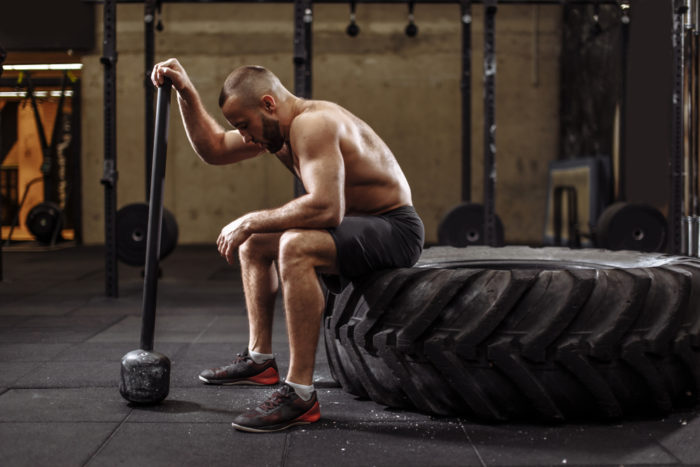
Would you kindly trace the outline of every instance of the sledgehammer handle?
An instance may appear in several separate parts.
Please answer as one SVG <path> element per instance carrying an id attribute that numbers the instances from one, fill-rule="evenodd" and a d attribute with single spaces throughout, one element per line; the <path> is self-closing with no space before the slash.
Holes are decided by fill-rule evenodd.
<path id="1" fill-rule="evenodd" d="M 163 200 L 163 191 L 167 146 L 169 113 L 172 82 L 167 77 L 163 85 L 158 89 L 154 145 L 153 150 L 148 222 L 147 241 L 142 316 L 141 349 L 149 351 L 153 351 L 158 276 L 160 249 L 162 230 Z"/>

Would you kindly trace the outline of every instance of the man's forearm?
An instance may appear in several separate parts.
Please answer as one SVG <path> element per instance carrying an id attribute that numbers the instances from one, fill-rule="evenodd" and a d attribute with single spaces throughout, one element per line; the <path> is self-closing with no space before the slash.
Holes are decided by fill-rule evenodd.
<path id="1" fill-rule="evenodd" d="M 336 227 L 343 218 L 343 208 L 327 201 L 316 199 L 311 194 L 306 194 L 289 202 L 278 208 L 253 212 L 248 215 L 244 228 L 249 234 L 260 233 L 280 232 L 291 229 L 322 229 Z"/>
<path id="2" fill-rule="evenodd" d="M 218 155 L 225 130 L 211 117 L 204 107 L 196 90 L 191 87 L 178 93 L 178 102 L 187 136 L 195 152 L 206 162 L 213 163 Z"/>

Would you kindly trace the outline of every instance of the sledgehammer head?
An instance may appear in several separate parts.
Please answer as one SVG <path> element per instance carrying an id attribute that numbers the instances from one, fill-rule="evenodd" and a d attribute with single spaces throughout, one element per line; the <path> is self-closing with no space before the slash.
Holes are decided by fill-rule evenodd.
<path id="1" fill-rule="evenodd" d="M 121 371 L 120 392 L 123 398 L 132 403 L 147 405 L 160 403 L 168 396 L 169 389 L 171 362 L 165 355 L 156 352 L 139 349 L 125 354 L 121 362 Z"/>

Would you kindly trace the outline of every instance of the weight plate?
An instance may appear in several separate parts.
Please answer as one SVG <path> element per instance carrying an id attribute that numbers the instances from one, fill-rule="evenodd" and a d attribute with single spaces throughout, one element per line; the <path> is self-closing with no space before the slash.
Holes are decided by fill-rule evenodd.
<path id="1" fill-rule="evenodd" d="M 147 203 L 134 203 L 122 207 L 117 213 L 117 255 L 120 260 L 127 264 L 134 266 L 144 266 L 146 254 L 148 222 L 148 212 L 149 208 Z M 160 250 L 160 260 L 166 257 L 176 248 L 178 237 L 178 226 L 174 216 L 171 212 L 164 208 L 163 213 Z"/>
<path id="2" fill-rule="evenodd" d="M 667 236 L 667 223 L 665 217 L 656 209 L 647 205 L 619 202 L 613 204 L 604 210 L 599 219 L 595 230 L 596 234 L 596 246 L 612 250 L 628 250 L 648 252 L 662 252 L 665 248 Z"/>
<path id="3" fill-rule="evenodd" d="M 27 228 L 38 241 L 45 244 L 50 244 L 52 240 L 60 238 L 60 232 L 64 223 L 62 210 L 58 204 L 50 202 L 42 202 L 31 209 L 28 214 L 25 223 Z"/>
<path id="4" fill-rule="evenodd" d="M 438 240 L 441 245 L 445 245 L 459 247 L 464 247 L 472 245 L 484 245 L 484 209 L 483 205 L 474 203 L 462 203 L 447 213 L 438 226 Z M 500 219 L 496 214 L 495 218 L 496 224 L 496 246 L 502 246 L 504 243 L 504 228 Z"/>

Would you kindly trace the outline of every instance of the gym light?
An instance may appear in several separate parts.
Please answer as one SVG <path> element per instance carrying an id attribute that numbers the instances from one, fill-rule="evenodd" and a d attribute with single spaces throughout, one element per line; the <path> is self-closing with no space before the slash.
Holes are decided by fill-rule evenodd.
<path id="1" fill-rule="evenodd" d="M 49 71 L 56 70 L 60 71 L 73 70 L 80 70 L 84 66 L 80 63 L 65 63 L 63 64 L 36 64 L 14 65 L 3 65 L 4 71 Z"/>
<path id="2" fill-rule="evenodd" d="M 27 96 L 27 92 L 19 91 L 0 91 L 0 98 L 23 98 Z M 61 91 L 54 90 L 56 91 L 35 91 L 34 96 L 39 98 L 48 97 L 61 97 Z M 65 90 L 65 97 L 72 97 L 73 91 L 69 90 Z"/>

